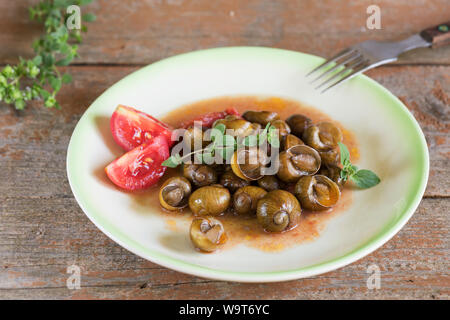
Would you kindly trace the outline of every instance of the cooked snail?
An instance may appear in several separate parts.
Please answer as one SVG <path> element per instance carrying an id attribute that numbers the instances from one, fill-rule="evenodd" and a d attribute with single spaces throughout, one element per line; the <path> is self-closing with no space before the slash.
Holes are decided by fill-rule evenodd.
<path id="1" fill-rule="evenodd" d="M 286 150 L 296 145 L 304 145 L 304 143 L 301 139 L 296 136 L 292 134 L 288 134 L 288 135 L 282 137 L 281 140 L 281 150 Z"/>
<path id="2" fill-rule="evenodd" d="M 254 147 L 246 149 L 240 149 L 236 151 L 233 155 L 231 159 L 231 167 L 234 173 L 240 178 L 248 181 L 261 179 L 262 175 L 261 170 L 264 166 L 267 158 L 262 149 Z"/>
<path id="3" fill-rule="evenodd" d="M 243 116 L 243 118 L 251 122 L 255 122 L 265 126 L 270 122 L 271 122 L 280 118 L 276 112 L 264 111 L 246 111 L 242 116 Z"/>
<path id="4" fill-rule="evenodd" d="M 242 179 L 236 175 L 234 173 L 230 167 L 230 169 L 225 171 L 221 176 L 219 183 L 223 186 L 228 189 L 233 193 L 238 189 L 242 187 L 248 186 L 251 182 L 243 179 Z"/>
<path id="5" fill-rule="evenodd" d="M 321 162 L 320 156 L 318 152 L 312 148 L 305 145 L 296 145 L 287 150 L 280 153 L 279 160 L 279 169 L 277 174 L 280 179 L 285 182 L 294 182 L 300 177 L 304 175 L 312 175 L 316 173 L 320 168 Z"/>
<path id="6" fill-rule="evenodd" d="M 332 165 L 335 166 L 339 165 L 340 161 L 340 153 L 338 149 L 336 148 L 326 151 L 320 151 L 319 153 L 321 157 L 321 161 L 323 165 L 328 165 L 328 166 Z"/>
<path id="7" fill-rule="evenodd" d="M 182 177 L 172 177 L 165 181 L 163 185 L 161 186 L 159 194 L 159 199 L 161 206 L 168 210 L 176 210 L 184 208 L 188 205 L 188 200 L 192 190 L 190 182 L 186 178 Z"/>
<path id="8" fill-rule="evenodd" d="M 258 201 L 257 208 L 257 216 L 258 222 L 262 225 L 265 230 L 272 232 L 280 232 L 289 230 L 298 225 L 301 212 L 301 206 L 295 196 L 288 192 L 283 190 L 275 190 L 266 194 L 263 198 Z"/>
<path id="9" fill-rule="evenodd" d="M 281 137 L 285 136 L 289 134 L 290 134 L 291 130 L 289 126 L 285 121 L 281 120 L 275 120 L 271 122 L 271 126 L 278 130 L 278 135 Z"/>
<path id="10" fill-rule="evenodd" d="M 343 136 L 341 130 L 333 124 L 329 122 L 322 122 L 315 125 L 312 125 L 307 128 L 306 129 L 303 135 L 303 141 L 308 145 L 319 151 L 326 151 L 334 148 L 338 146 L 338 142 L 342 142 Z"/>
<path id="11" fill-rule="evenodd" d="M 223 164 L 218 164 L 214 163 L 210 165 L 209 165 L 216 173 L 217 176 L 219 176 L 229 170 L 231 170 L 231 167 L 229 165 Z"/>
<path id="12" fill-rule="evenodd" d="M 345 183 L 345 181 L 341 176 L 341 168 L 337 166 L 329 165 L 331 166 L 322 166 L 320 170 L 319 169 L 319 174 L 322 175 L 326 176 L 332 180 L 338 185 L 341 190 Z"/>
<path id="13" fill-rule="evenodd" d="M 195 186 L 200 187 L 209 185 L 213 184 L 217 182 L 217 174 L 215 170 L 211 166 L 195 164 L 185 164 L 183 168 L 183 176 L 192 182 Z"/>
<path id="14" fill-rule="evenodd" d="M 229 206 L 231 197 L 229 190 L 219 185 L 213 185 L 209 186 L 202 187 L 194 191 L 189 198 L 189 207 L 194 214 L 198 216 L 211 215 L 215 216 L 220 214 L 224 212 Z"/>
<path id="15" fill-rule="evenodd" d="M 233 131 L 233 135 L 236 136 L 244 136 L 248 135 L 253 132 L 254 129 L 255 131 L 255 126 L 250 122 L 234 115 L 229 115 L 225 117 L 225 118 L 217 120 L 214 122 L 213 126 L 215 126 L 220 123 L 225 125 L 226 129 L 234 130 Z"/>
<path id="16" fill-rule="evenodd" d="M 311 119 L 303 115 L 297 114 L 293 114 L 295 115 L 290 116 L 286 121 L 289 126 L 290 126 L 292 134 L 296 135 L 298 137 L 302 137 L 303 134 L 306 128 L 311 125 L 312 122 Z"/>
<path id="17" fill-rule="evenodd" d="M 263 197 L 267 194 L 267 191 L 260 187 L 254 186 L 246 186 L 239 189 L 234 193 L 233 198 L 233 207 L 235 212 L 240 215 L 251 214 L 256 213 L 257 202 Z"/>
<path id="18" fill-rule="evenodd" d="M 327 177 L 322 175 L 317 175 L 313 176 L 305 176 L 300 178 L 295 186 L 295 194 L 301 203 L 302 207 L 309 210 L 325 210 L 334 206 L 338 201 L 340 197 L 340 190 L 337 184 Z"/>
<path id="19" fill-rule="evenodd" d="M 265 175 L 265 176 L 258 180 L 257 179 L 258 186 L 259 186 L 267 191 L 271 191 L 279 189 L 282 189 L 283 185 L 283 184 L 276 176 L 272 175 Z"/>
<path id="20" fill-rule="evenodd" d="M 190 238 L 194 246 L 198 249 L 202 251 L 208 252 L 212 252 L 220 248 L 226 243 L 227 237 L 223 226 L 221 222 L 211 217 L 198 217 L 193 220 L 190 229 Z"/>

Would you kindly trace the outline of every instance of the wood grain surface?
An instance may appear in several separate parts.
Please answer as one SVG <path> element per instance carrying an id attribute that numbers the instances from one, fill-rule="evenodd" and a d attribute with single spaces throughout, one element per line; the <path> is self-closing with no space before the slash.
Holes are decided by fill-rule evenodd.
<path id="1" fill-rule="evenodd" d="M 262 284 L 245 284 L 207 280 L 172 271 L 142 259 L 115 244 L 94 226 L 82 212 L 72 195 L 66 176 L 65 162 L 67 146 L 72 132 L 79 118 L 94 99 L 115 82 L 143 65 L 174 54 L 211 47 L 235 45 L 261 45 L 292 49 L 327 56 L 350 44 L 366 39 L 397 39 L 449 19 L 450 4 L 447 0 L 419 1 L 376 1 L 382 11 L 382 30 L 365 30 L 366 8 L 372 1 L 259 1 L 159 0 L 137 1 L 96 1 L 88 7 L 100 17 L 92 25 L 81 50 L 82 56 L 75 65 L 66 69 L 74 78 L 74 82 L 63 89 L 58 97 L 63 110 L 48 110 L 36 101 L 20 113 L 0 103 L 0 298 L 99 299 L 147 299 L 309 299 L 318 298 L 363 299 L 374 298 L 403 299 L 448 299 L 450 294 L 449 260 L 450 160 L 450 48 L 417 51 L 406 56 L 397 64 L 378 68 L 367 73 L 401 99 L 420 123 L 429 145 L 431 170 L 425 196 L 413 217 L 395 237 L 374 253 L 344 268 L 315 277 L 282 283 Z M 0 65 L 15 62 L 18 56 L 31 56 L 30 43 L 39 33 L 35 25 L 28 21 L 26 7 L 35 1 L 0 1 L 0 48 Z M 73 264 L 81 266 L 81 290 L 70 290 L 66 288 L 67 267 Z M 381 288 L 373 291 L 367 288 L 367 266 L 377 264 L 381 270 Z"/>
<path id="2" fill-rule="evenodd" d="M 84 10 L 97 13 L 98 21 L 89 25 L 89 32 L 80 51 L 82 56 L 76 63 L 105 64 L 145 64 L 176 54 L 205 48 L 227 46 L 266 46 L 290 49 L 324 56 L 328 56 L 337 50 L 367 39 L 398 40 L 448 20 L 450 12 L 450 2 L 446 0 L 376 0 L 341 1 L 337 0 L 190 0 L 148 0 L 144 1 L 122 0 L 96 0 Z M 27 56 L 33 54 L 29 44 L 40 32 L 38 24 L 29 22 L 27 8 L 29 4 L 37 1 L 13 1 L 1 0 L 0 5 L 2 16 L 0 23 L 0 42 L 2 46 L 0 53 L 0 62 L 15 62 L 18 55 Z M 430 64 L 450 64 L 450 46 L 433 51 L 425 49 L 406 54 L 399 63 Z M 366 28 L 366 7 L 375 3 L 381 8 L 381 30 L 370 30 Z"/>

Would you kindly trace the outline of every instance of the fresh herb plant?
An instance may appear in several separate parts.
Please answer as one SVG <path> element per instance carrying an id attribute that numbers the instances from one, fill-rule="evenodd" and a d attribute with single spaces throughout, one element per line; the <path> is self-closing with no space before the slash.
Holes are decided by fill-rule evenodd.
<path id="1" fill-rule="evenodd" d="M 92 2 L 92 0 L 44 0 L 29 9 L 30 19 L 44 23 L 45 33 L 32 44 L 36 56 L 29 60 L 20 58 L 18 64 L 5 66 L 0 72 L 0 101 L 12 105 L 17 109 L 21 110 L 25 108 L 27 101 L 35 99 L 43 100 L 45 107 L 52 108 L 61 108 L 55 97 L 63 84 L 72 82 L 72 77 L 68 74 L 61 74 L 57 67 L 69 65 L 78 54 L 78 47 L 76 43 L 81 43 L 81 32 L 86 32 L 87 28 L 83 25 L 81 30 L 67 30 L 66 25 L 67 16 L 66 8 L 71 5 L 83 6 Z M 87 22 L 94 21 L 96 17 L 91 13 L 82 15 L 82 20 Z"/>
<path id="2" fill-rule="evenodd" d="M 351 164 L 350 159 L 350 154 L 348 148 L 344 144 L 339 142 L 341 163 L 343 167 L 340 174 L 342 179 L 346 181 L 349 179 L 353 181 L 358 187 L 363 189 L 370 188 L 376 185 L 381 181 L 379 177 L 373 172 L 369 170 L 365 169 L 358 169 L 355 165 Z"/>
<path id="3" fill-rule="evenodd" d="M 278 148 L 280 144 L 276 128 L 268 124 L 261 133 L 247 136 L 243 139 L 236 138 L 230 135 L 226 134 L 226 128 L 224 124 L 219 123 L 211 130 L 211 137 L 212 143 L 203 149 L 197 150 L 183 156 L 176 154 L 170 157 L 161 164 L 164 166 L 174 168 L 182 164 L 185 159 L 189 159 L 192 155 L 196 156 L 202 162 L 211 164 L 217 153 L 225 160 L 230 159 L 234 152 L 239 146 L 250 147 L 261 145 L 267 141 L 273 148 Z"/>

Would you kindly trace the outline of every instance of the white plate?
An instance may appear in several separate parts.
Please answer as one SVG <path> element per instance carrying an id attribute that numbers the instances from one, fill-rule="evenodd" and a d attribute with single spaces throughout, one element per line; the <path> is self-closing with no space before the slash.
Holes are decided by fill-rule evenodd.
<path id="1" fill-rule="evenodd" d="M 124 78 L 101 95 L 83 115 L 74 131 L 68 148 L 67 167 L 69 181 L 76 199 L 83 210 L 95 225 L 112 239 L 135 254 L 171 269 L 207 278 L 247 282 L 264 282 L 288 280 L 320 274 L 349 264 L 377 249 L 401 229 L 417 208 L 426 186 L 429 164 L 426 142 L 418 124 L 403 104 L 383 87 L 365 76 L 358 76 L 347 83 L 324 94 L 315 91 L 305 78 L 305 74 L 321 62 L 322 58 L 291 51 L 256 47 L 234 47 L 199 51 L 172 57 L 150 65 Z M 299 101 L 315 107 L 341 123 L 356 135 L 360 148 L 360 167 L 369 168 L 379 174 L 382 183 L 373 188 L 353 193 L 353 202 L 349 208 L 329 221 L 326 228 L 316 240 L 295 246 L 279 252 L 265 252 L 243 245 L 212 254 L 202 254 L 193 250 L 189 242 L 187 226 L 185 232 L 170 231 L 160 213 L 141 214 L 130 195 L 112 187 L 105 179 L 103 168 L 121 153 L 109 133 L 109 118 L 118 104 L 134 106 L 156 117 L 183 105 L 205 99 L 229 95 L 258 95 L 283 97 Z"/>

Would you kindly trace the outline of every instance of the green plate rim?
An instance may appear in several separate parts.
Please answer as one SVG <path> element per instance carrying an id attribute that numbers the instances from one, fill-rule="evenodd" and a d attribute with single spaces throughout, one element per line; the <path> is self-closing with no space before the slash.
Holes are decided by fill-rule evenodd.
<path id="1" fill-rule="evenodd" d="M 90 123 L 86 120 L 94 111 L 100 100 L 122 84 L 131 81 L 142 73 L 154 71 L 161 72 L 166 66 L 176 63 L 184 63 L 198 59 L 213 58 L 222 54 L 226 56 L 235 55 L 253 55 L 262 54 L 267 55 L 288 53 L 301 59 L 312 59 L 319 63 L 325 59 L 312 55 L 288 50 L 263 47 L 222 47 L 190 52 L 167 58 L 144 67 L 123 78 L 100 95 L 83 114 L 75 128 L 69 143 L 67 154 L 67 176 L 74 196 L 83 211 L 94 224 L 105 234 L 121 246 L 143 258 L 174 270 L 206 278 L 229 281 L 250 282 L 270 282 L 291 280 L 315 275 L 331 271 L 356 261 L 380 247 L 394 236 L 406 223 L 416 210 L 424 194 L 428 179 L 429 169 L 429 157 L 427 145 L 423 132 L 414 117 L 400 100 L 380 84 L 364 75 L 357 76 L 351 81 L 358 81 L 369 87 L 389 101 L 390 107 L 394 107 L 398 117 L 405 120 L 403 124 L 412 125 L 417 137 L 414 141 L 418 156 L 417 160 L 421 172 L 417 174 L 414 187 L 408 194 L 404 211 L 388 224 L 376 235 L 357 248 L 343 256 L 324 262 L 306 267 L 288 270 L 269 272 L 243 272 L 218 270 L 186 262 L 149 249 L 129 237 L 110 223 L 96 211 L 78 182 L 80 172 L 77 172 L 76 161 L 77 154 L 76 150 L 81 147 L 83 128 Z"/>

